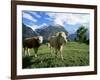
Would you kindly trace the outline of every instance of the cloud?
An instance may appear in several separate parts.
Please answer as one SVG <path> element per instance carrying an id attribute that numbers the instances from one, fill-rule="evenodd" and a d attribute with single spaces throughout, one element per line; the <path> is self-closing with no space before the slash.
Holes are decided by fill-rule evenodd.
<path id="1" fill-rule="evenodd" d="M 40 25 L 40 27 L 49 26 L 45 23 L 44 23 Z"/>
<path id="2" fill-rule="evenodd" d="M 57 13 L 48 13 L 47 11 L 46 16 L 47 14 L 50 18 L 54 18 L 56 14 Z"/>
<path id="3" fill-rule="evenodd" d="M 47 17 L 44 19 L 51 21 L 53 20 L 49 17 Z"/>
<path id="4" fill-rule="evenodd" d="M 30 11 L 32 12 L 28 12 L 34 15 L 35 17 L 40 18 L 42 17 L 36 12 Z"/>
<path id="5" fill-rule="evenodd" d="M 76 13 L 78 14 L 74 13 L 46 13 L 49 17 L 49 18 L 53 19 L 54 24 L 58 24 L 64 26 L 65 23 L 66 25 L 66 23 L 71 25 L 82 24 L 89 23 L 89 15 L 87 14 L 80 14 Z"/>
<path id="6" fill-rule="evenodd" d="M 88 23 L 84 23 L 83 26 L 88 29 L 89 29 L 89 24 Z"/>
<path id="7" fill-rule="evenodd" d="M 22 17 L 30 20 L 34 22 L 37 22 L 37 20 L 28 13 L 23 12 L 23 16 Z"/>

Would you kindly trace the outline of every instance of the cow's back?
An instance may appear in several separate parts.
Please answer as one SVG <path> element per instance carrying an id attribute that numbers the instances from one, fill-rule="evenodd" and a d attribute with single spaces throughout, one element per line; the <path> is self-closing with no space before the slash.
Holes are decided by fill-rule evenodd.
<path id="1" fill-rule="evenodd" d="M 59 49 L 60 49 L 59 39 L 55 36 L 56 37 L 51 37 L 49 41 L 49 42 L 52 48 L 53 47 Z"/>
<path id="2" fill-rule="evenodd" d="M 25 39 L 23 42 L 23 47 L 33 48 L 36 47 L 36 48 L 40 46 L 40 44 L 39 44 L 37 39 L 35 38 L 31 38 L 29 39 Z"/>
<path id="3" fill-rule="evenodd" d="M 60 49 L 63 44 L 65 44 L 65 41 L 63 37 L 61 36 L 54 36 L 49 39 L 50 46 L 56 48 L 56 49 Z"/>

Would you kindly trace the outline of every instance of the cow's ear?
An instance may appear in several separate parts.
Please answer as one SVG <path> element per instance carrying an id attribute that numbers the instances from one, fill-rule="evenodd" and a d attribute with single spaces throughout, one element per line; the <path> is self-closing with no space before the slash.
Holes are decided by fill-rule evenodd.
<path id="1" fill-rule="evenodd" d="M 38 37 L 35 39 L 39 41 L 39 37 Z"/>
<path id="2" fill-rule="evenodd" d="M 60 31 L 59 36 L 62 36 L 62 33 Z"/>
<path id="3" fill-rule="evenodd" d="M 61 36 L 61 32 L 57 32 L 56 35 L 57 36 Z"/>
<path id="4" fill-rule="evenodd" d="M 38 37 L 37 36 L 36 40 L 39 44 L 40 42 L 40 41 Z"/>

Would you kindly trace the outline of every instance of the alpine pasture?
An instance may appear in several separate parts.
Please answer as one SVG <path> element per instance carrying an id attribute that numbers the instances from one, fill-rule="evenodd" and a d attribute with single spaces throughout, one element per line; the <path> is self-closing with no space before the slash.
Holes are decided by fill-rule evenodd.
<path id="1" fill-rule="evenodd" d="M 47 44 L 42 44 L 39 49 L 37 55 L 37 57 L 34 56 L 35 54 L 33 49 L 30 49 L 30 55 L 31 53 L 30 57 L 29 55 L 24 56 L 23 54 L 22 60 L 23 64 L 23 68 L 43 68 L 58 67 L 64 67 L 79 66 L 88 66 L 89 64 L 89 45 L 85 43 L 76 42 L 72 41 L 74 42 L 69 41 L 71 42 L 67 42 L 64 46 L 64 48 L 62 54 L 63 52 L 64 59 L 62 60 L 59 53 L 58 55 L 57 53 L 57 55 L 53 53 L 51 55 L 50 50 L 50 49 Z"/>

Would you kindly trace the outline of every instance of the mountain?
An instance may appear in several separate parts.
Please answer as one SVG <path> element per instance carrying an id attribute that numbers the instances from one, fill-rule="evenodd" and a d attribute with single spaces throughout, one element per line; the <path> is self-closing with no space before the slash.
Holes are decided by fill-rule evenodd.
<path id="1" fill-rule="evenodd" d="M 45 42 L 46 41 L 47 41 L 49 37 L 54 36 L 57 32 L 61 32 L 62 31 L 66 33 L 67 36 L 68 33 L 66 29 L 65 31 L 65 28 L 63 26 L 59 25 L 54 25 L 44 26 L 41 28 L 35 29 L 35 31 L 32 30 L 32 28 L 28 27 L 27 26 L 23 24 L 22 28 L 23 26 L 22 32 L 23 36 L 23 40 L 25 38 L 27 38 L 35 36 L 39 36 L 39 35 L 43 36 Z M 75 40 L 76 36 L 77 37 L 76 33 L 72 34 L 69 34 L 68 36 L 68 40 L 72 41 Z"/>
<path id="2" fill-rule="evenodd" d="M 22 24 L 22 33 L 23 39 L 25 38 L 34 37 L 32 36 L 37 36 L 38 34 L 29 27 L 25 26 L 27 25 Z"/>
<path id="3" fill-rule="evenodd" d="M 68 33 L 64 28 L 63 26 L 57 25 L 48 25 L 50 26 L 45 26 L 42 28 L 36 29 L 35 31 L 44 37 L 45 41 L 46 40 L 51 36 L 54 36 L 55 34 L 55 33 L 63 31 L 64 32 L 67 34 Z"/>
<path id="4" fill-rule="evenodd" d="M 70 41 L 74 41 L 77 37 L 77 34 L 76 33 L 72 33 L 74 34 L 70 34 L 68 37 L 69 42 Z"/>

